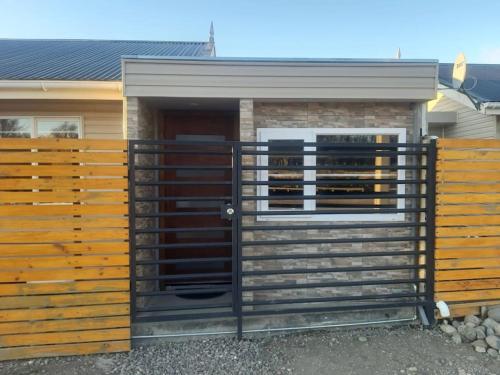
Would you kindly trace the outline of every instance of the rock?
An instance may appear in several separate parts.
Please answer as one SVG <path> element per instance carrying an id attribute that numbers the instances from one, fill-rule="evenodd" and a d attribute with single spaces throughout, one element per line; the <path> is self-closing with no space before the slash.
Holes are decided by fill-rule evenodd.
<path id="1" fill-rule="evenodd" d="M 493 329 L 496 335 L 499 336 L 500 336 L 500 324 L 498 325 Z"/>
<path id="2" fill-rule="evenodd" d="M 488 317 L 488 318 L 483 321 L 482 324 L 484 326 L 487 328 L 495 329 L 496 325 L 497 327 L 499 323 L 494 320 L 493 319 Z"/>
<path id="3" fill-rule="evenodd" d="M 358 339 L 360 342 L 366 342 L 368 341 L 366 337 L 362 336 L 359 336 Z"/>
<path id="4" fill-rule="evenodd" d="M 440 327 L 441 331 L 450 336 L 456 333 L 458 333 L 457 332 L 456 328 L 450 325 L 446 324 L 441 324 Z"/>
<path id="5" fill-rule="evenodd" d="M 481 324 L 481 320 L 480 318 L 476 316 L 471 314 L 472 315 L 467 315 L 464 320 L 464 321 L 467 325 L 469 323 L 473 325 L 473 327 L 479 326 Z"/>
<path id="6" fill-rule="evenodd" d="M 495 334 L 495 333 L 494 329 L 490 328 L 486 328 L 486 336 L 494 336 Z"/>
<path id="7" fill-rule="evenodd" d="M 456 328 L 459 326 L 460 326 L 461 323 L 458 321 L 457 320 L 453 320 L 452 322 L 452 326 Z"/>
<path id="8" fill-rule="evenodd" d="M 454 334 L 453 334 L 451 338 L 452 338 L 452 341 L 456 344 L 460 344 L 462 343 L 462 339 L 460 334 L 456 333 Z"/>
<path id="9" fill-rule="evenodd" d="M 485 339 L 486 337 L 486 328 L 482 326 L 480 326 L 475 328 L 477 339 Z"/>
<path id="10" fill-rule="evenodd" d="M 476 352 L 484 353 L 486 352 L 488 348 L 488 344 L 483 340 L 476 340 L 470 344 L 474 347 L 474 348 Z"/>
<path id="11" fill-rule="evenodd" d="M 494 336 L 488 336 L 486 339 L 486 341 L 491 348 L 498 350 L 500 349 L 500 337 Z"/>
<path id="12" fill-rule="evenodd" d="M 488 348 L 490 349 L 487 349 L 487 354 L 493 357 L 498 357 L 499 353 L 498 351 L 492 348 Z"/>
<path id="13" fill-rule="evenodd" d="M 469 325 L 465 325 L 461 333 L 464 338 L 469 341 L 473 341 L 476 340 L 477 336 L 475 329 Z"/>
<path id="14" fill-rule="evenodd" d="M 500 322 L 500 305 L 496 305 L 489 308 L 487 313 L 488 317 L 489 318 L 495 320 L 496 322 Z"/>

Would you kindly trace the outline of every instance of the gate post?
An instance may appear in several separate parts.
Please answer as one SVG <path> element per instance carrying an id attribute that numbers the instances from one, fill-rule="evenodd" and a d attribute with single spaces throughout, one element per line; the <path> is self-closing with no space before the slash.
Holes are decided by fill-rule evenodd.
<path id="1" fill-rule="evenodd" d="M 232 226 L 233 270 L 233 301 L 234 311 L 237 321 L 237 336 L 238 340 L 241 340 L 243 331 L 242 324 L 242 248 L 241 244 L 242 240 L 242 198 L 242 164 L 241 145 L 238 141 L 233 144 L 233 184 L 232 193 L 233 207 L 235 207 L 235 215 Z"/>
<path id="2" fill-rule="evenodd" d="M 426 259 L 425 286 L 425 303 L 424 308 L 430 325 L 435 324 L 434 308 L 435 310 L 434 293 L 435 269 L 435 220 L 436 198 L 436 173 L 437 151 L 436 139 L 431 139 L 427 149 L 426 178 L 426 206 L 425 210 L 426 228 L 425 259 Z"/>

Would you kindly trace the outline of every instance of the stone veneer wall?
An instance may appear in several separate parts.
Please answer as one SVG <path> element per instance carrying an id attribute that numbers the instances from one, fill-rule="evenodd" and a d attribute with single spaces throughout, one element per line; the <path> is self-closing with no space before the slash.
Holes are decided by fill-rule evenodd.
<path id="1" fill-rule="evenodd" d="M 409 103 L 358 103 L 342 102 L 320 103 L 316 102 L 290 103 L 254 102 L 250 99 L 241 99 L 240 104 L 240 141 L 256 141 L 256 128 L 333 127 L 352 128 L 395 127 L 407 129 L 407 139 L 411 140 L 414 133 L 415 121 L 415 108 Z M 392 257 L 371 257 L 299 260 L 245 261 L 242 269 L 249 270 L 367 266 L 405 264 L 414 264 L 414 258 L 407 256 L 396 256 Z M 414 229 L 405 228 L 353 229 L 348 230 L 266 231 L 243 232 L 243 241 L 280 239 L 362 238 L 392 236 L 408 236 L 414 234 Z M 410 242 L 376 243 L 363 243 L 272 246 L 247 246 L 243 248 L 244 255 L 260 255 L 286 253 L 353 252 L 412 250 L 416 244 Z M 245 292 L 244 300 L 264 300 L 287 298 L 381 294 L 413 291 L 412 285 L 376 285 L 370 286 L 314 289 L 290 289 L 270 291 Z M 244 277 L 244 285 L 292 283 L 301 284 L 319 282 L 371 279 L 407 278 L 414 277 L 414 271 L 399 270 L 391 271 L 336 273 L 296 274 L 248 277 Z M 261 222 L 245 215 L 243 219 L 244 225 L 268 224 L 285 225 L 291 222 L 271 221 Z M 382 317 L 407 317 L 413 315 L 413 309 L 395 309 Z M 359 316 L 360 320 L 380 316 L 379 312 L 369 311 Z M 244 210 L 256 210 L 256 203 L 252 201 L 244 201 L 243 206 Z M 248 180 L 256 179 L 256 172 L 244 170 L 243 179 Z M 256 195 L 256 189 L 251 186 L 244 186 L 244 195 Z M 242 164 L 255 165 L 254 156 L 245 156 Z M 293 221 L 296 225 L 311 223 Z M 407 192 L 411 191 L 413 187 L 407 186 Z M 411 172 L 407 172 L 407 178 L 411 178 Z M 406 220 L 412 220 L 411 216 L 407 215 Z"/>
<path id="2" fill-rule="evenodd" d="M 135 97 L 127 97 L 127 129 L 128 139 L 149 140 L 155 139 L 156 129 L 156 112 L 140 99 Z M 157 275 L 157 267 L 149 265 L 140 265 L 136 267 L 136 277 Z M 140 202 L 136 204 L 136 213 L 149 213 L 157 211 L 156 202 Z M 138 154 L 135 158 L 136 165 L 141 165 L 146 166 L 155 164 L 156 155 L 146 154 Z M 156 195 L 156 187 L 146 186 L 136 187 L 135 192 L 137 197 L 150 197 Z M 156 171 L 139 170 L 135 172 L 136 176 L 136 181 L 153 181 L 156 177 Z M 155 234 L 141 234 L 136 236 L 136 245 L 143 245 L 154 244 L 157 239 Z M 136 229 L 153 228 L 156 224 L 154 218 L 136 218 Z M 136 260 L 149 260 L 156 259 L 157 255 L 153 250 L 136 251 Z M 157 285 L 156 281 L 142 281 L 137 283 L 137 291 L 151 291 L 156 289 Z M 142 298 L 137 298 L 137 308 L 145 307 L 144 305 L 151 302 L 150 299 Z M 142 149 L 148 146 L 141 146 Z"/>

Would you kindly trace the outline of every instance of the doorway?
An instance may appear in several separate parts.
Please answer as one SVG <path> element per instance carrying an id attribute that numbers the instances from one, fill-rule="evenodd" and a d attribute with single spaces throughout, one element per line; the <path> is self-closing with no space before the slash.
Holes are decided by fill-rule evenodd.
<path id="1" fill-rule="evenodd" d="M 165 167 L 160 173 L 161 184 L 159 195 L 164 199 L 159 206 L 161 216 L 159 225 L 164 231 L 160 233 L 159 242 L 168 246 L 159 252 L 160 267 L 158 272 L 166 277 L 161 281 L 160 290 L 175 288 L 181 290 L 179 297 L 189 299 L 204 299 L 217 296 L 220 292 L 208 292 L 214 286 L 230 286 L 232 279 L 232 229 L 231 222 L 221 214 L 226 206 L 232 204 L 232 145 L 225 142 L 238 140 L 239 133 L 237 113 L 226 111 L 165 111 L 160 122 L 159 136 L 161 140 L 176 142 L 168 146 L 170 152 L 162 154 L 160 164 Z M 193 294 L 185 294 L 190 289 Z"/>

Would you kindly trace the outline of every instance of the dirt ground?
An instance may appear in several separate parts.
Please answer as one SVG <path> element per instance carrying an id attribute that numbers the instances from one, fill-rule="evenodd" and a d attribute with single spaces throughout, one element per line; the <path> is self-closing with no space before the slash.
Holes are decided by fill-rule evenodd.
<path id="1" fill-rule="evenodd" d="M 476 353 L 470 344 L 456 345 L 436 329 L 430 330 L 408 327 L 389 328 L 346 329 L 331 331 L 319 331 L 246 339 L 240 342 L 232 338 L 216 338 L 178 342 L 166 342 L 160 345 L 149 345 L 137 348 L 129 353 L 15 361 L 0 363 L 0 375 L 52 374 L 63 375 L 99 375 L 118 374 L 122 375 L 151 374 L 312 374 L 344 375 L 349 374 L 369 375 L 404 374 L 455 374 L 460 375 L 491 374 L 500 375 L 500 359 L 481 353 Z"/>

